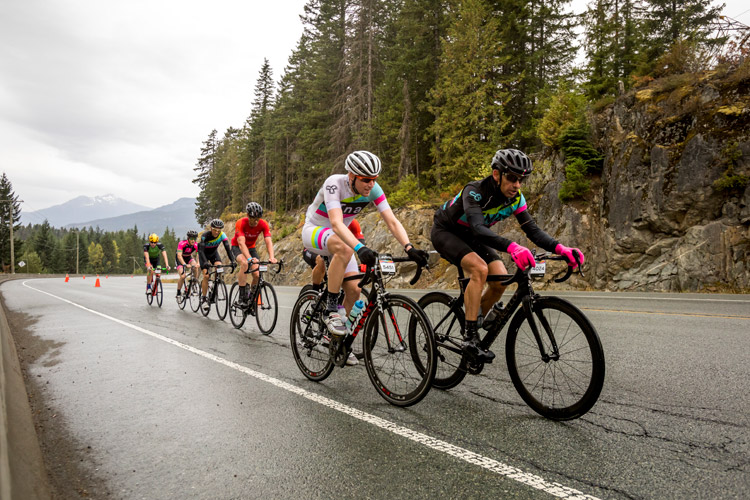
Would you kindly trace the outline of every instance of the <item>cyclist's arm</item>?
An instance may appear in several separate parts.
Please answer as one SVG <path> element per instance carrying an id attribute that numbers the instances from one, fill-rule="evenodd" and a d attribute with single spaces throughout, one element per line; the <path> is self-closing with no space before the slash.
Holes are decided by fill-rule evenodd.
<path id="1" fill-rule="evenodd" d="M 529 239 L 538 246 L 550 252 L 554 252 L 559 242 L 552 237 L 540 228 L 537 225 L 527 210 L 525 210 L 515 215 L 522 229 Z"/>
<path id="2" fill-rule="evenodd" d="M 177 264 L 180 264 L 184 266 L 187 266 L 187 264 L 184 259 L 182 250 L 178 250 L 177 253 Z"/>
<path id="3" fill-rule="evenodd" d="M 345 243 L 353 249 L 359 242 L 344 223 L 343 220 L 343 213 L 341 208 L 328 208 L 328 215 L 331 225 L 331 227 L 336 235 Z"/>
<path id="4" fill-rule="evenodd" d="M 164 260 L 165 266 L 165 267 L 169 268 L 168 260 L 167 255 L 167 254 L 166 250 L 162 250 L 162 255 Z"/>
<path id="5" fill-rule="evenodd" d="M 393 211 L 389 208 L 379 213 L 380 214 L 390 231 L 403 247 L 409 242 L 408 236 L 403 226 L 393 213 Z"/>
<path id="6" fill-rule="evenodd" d="M 150 268 L 151 264 L 150 263 L 150 259 L 149 255 L 147 251 L 144 251 L 145 265 L 147 269 Z"/>
<path id="7" fill-rule="evenodd" d="M 269 256 L 269 261 L 274 262 L 275 262 L 275 260 L 273 244 L 271 236 L 265 236 L 264 239 Z"/>
<path id="8" fill-rule="evenodd" d="M 226 237 L 222 242 L 224 248 L 230 262 L 231 264 L 235 261 L 233 253 L 231 250 L 231 247 L 228 239 Z"/>
<path id="9" fill-rule="evenodd" d="M 242 254 L 248 262 L 251 262 L 252 258 L 246 243 L 246 237 L 241 235 L 237 237 L 237 244 Z"/>

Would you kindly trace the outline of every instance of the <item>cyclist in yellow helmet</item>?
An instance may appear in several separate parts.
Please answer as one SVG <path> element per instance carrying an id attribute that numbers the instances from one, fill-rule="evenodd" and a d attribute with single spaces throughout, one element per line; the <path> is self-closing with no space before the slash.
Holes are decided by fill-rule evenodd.
<path id="1" fill-rule="evenodd" d="M 153 268 L 159 264 L 159 254 L 163 257 L 165 270 L 169 270 L 168 260 L 165 246 L 159 242 L 159 236 L 153 232 L 148 238 L 148 243 L 144 245 L 144 259 L 147 271 L 147 292 L 151 289 L 152 278 L 153 274 Z"/>

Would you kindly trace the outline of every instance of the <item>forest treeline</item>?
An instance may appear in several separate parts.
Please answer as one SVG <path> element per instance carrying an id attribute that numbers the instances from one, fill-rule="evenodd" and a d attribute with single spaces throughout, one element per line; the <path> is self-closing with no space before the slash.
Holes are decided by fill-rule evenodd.
<path id="1" fill-rule="evenodd" d="M 462 183 L 486 173 L 491 155 L 499 147 L 515 147 L 531 153 L 547 148 L 577 150 L 590 137 L 586 111 L 600 109 L 621 92 L 669 73 L 697 71 L 710 60 L 711 51 L 727 41 L 715 35 L 720 9 L 708 0 L 592 0 L 585 14 L 573 15 L 569 0 L 309 0 L 301 16 L 305 28 L 276 86 L 268 59 L 260 69 L 246 122 L 221 134 L 213 129 L 202 145 L 193 180 L 201 188 L 195 215 L 200 222 L 225 214 L 241 212 L 248 201 L 257 201 L 269 210 L 285 212 L 308 205 L 326 176 L 343 172 L 343 159 L 352 150 L 367 149 L 379 155 L 385 165 L 380 180 L 392 204 L 434 199 L 442 193 L 453 193 Z M 581 163 L 570 172 L 581 183 L 588 167 Z M 597 156 L 584 144 L 591 172 L 596 170 Z M 583 33 L 583 60 L 578 60 L 577 32 Z M 575 185 L 566 194 L 575 197 Z"/>

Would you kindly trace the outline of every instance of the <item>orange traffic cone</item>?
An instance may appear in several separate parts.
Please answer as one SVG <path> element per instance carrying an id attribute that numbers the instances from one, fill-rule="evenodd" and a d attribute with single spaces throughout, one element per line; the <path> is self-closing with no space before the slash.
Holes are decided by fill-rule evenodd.
<path id="1" fill-rule="evenodd" d="M 65 281 L 66 283 L 69 282 L 69 275 L 66 273 Z"/>
<path id="2" fill-rule="evenodd" d="M 101 285 L 100 286 L 100 281 L 98 277 L 97 278 L 95 283 L 95 287 L 100 287 Z"/>

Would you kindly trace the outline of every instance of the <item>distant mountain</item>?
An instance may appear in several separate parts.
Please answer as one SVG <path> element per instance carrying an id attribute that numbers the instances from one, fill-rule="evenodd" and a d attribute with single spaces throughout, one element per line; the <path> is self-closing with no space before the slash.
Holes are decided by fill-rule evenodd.
<path id="1" fill-rule="evenodd" d="M 109 218 L 149 209 L 148 207 L 142 206 L 117 197 L 111 194 L 92 197 L 80 196 L 67 202 L 34 212 L 22 212 L 22 224 L 41 224 L 46 218 L 51 226 L 59 228 L 76 222 L 90 220 L 94 218 Z"/>
<path id="2" fill-rule="evenodd" d="M 201 226 L 196 222 L 194 213 L 196 198 L 181 198 L 173 203 L 149 210 L 144 210 L 115 217 L 103 218 L 69 224 L 64 227 L 71 228 L 79 228 L 98 227 L 104 231 L 114 231 L 131 229 L 136 225 L 140 234 L 155 232 L 161 237 L 166 227 L 174 230 L 178 237 L 183 236 L 190 229 L 200 230 Z"/>

